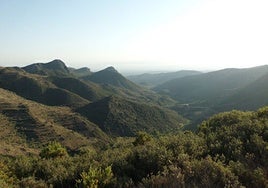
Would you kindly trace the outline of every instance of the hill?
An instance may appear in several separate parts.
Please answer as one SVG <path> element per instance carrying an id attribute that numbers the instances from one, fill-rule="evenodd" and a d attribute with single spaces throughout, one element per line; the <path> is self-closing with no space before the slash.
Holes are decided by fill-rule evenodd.
<path id="1" fill-rule="evenodd" d="M 223 100 L 235 93 L 240 89 L 252 83 L 267 73 L 268 73 L 268 65 L 244 69 L 226 69 L 193 76 L 186 77 L 172 80 L 154 88 L 158 92 L 167 94 L 181 103 L 201 104 L 208 105 L 212 105 L 216 102 Z"/>
<path id="2" fill-rule="evenodd" d="M 197 124 L 201 123 L 205 119 L 214 114 L 225 111 L 235 109 L 254 110 L 267 104 L 268 97 L 266 94 L 266 87 L 265 80 L 268 73 L 268 65 L 243 69 L 226 69 L 177 79 L 172 80 L 154 88 L 158 92 L 171 97 L 178 102 L 171 107 L 171 109 L 177 111 L 178 113 L 191 120 L 191 123 L 184 128 L 188 129 L 196 129 Z"/>
<path id="3" fill-rule="evenodd" d="M 74 112 L 68 107 L 53 107 L 40 104 L 23 98 L 9 91 L 0 88 L 0 121 L 1 125 L 0 138 L 0 154 L 11 155 L 18 155 L 22 153 L 36 153 L 38 147 L 50 141 L 58 141 L 71 150 L 75 150 L 83 146 L 95 144 L 94 143 L 99 140 L 108 140 L 108 136 L 99 129 L 96 125 L 85 118 Z"/>
<path id="4" fill-rule="evenodd" d="M 77 110 L 80 113 L 86 117 L 91 121 L 99 125 L 102 130 L 108 134 L 115 136 L 131 136 L 135 135 L 139 131 L 145 131 L 149 133 L 164 132 L 180 129 L 186 121 L 186 120 L 173 111 L 156 106 L 147 105 L 147 104 L 138 103 L 117 97 L 111 96 L 101 100 L 87 105 Z"/>
<path id="5" fill-rule="evenodd" d="M 243 110 L 254 110 L 260 108 L 260 107 L 268 105 L 268 95 L 267 97 L 268 89 L 268 84 L 267 86 L 268 80 L 268 73 L 267 73 L 252 83 L 240 89 L 234 94 L 218 104 L 215 105 L 217 109 L 221 111 L 226 110 L 236 109 Z"/>
<path id="6" fill-rule="evenodd" d="M 45 77 L 40 75 L 32 74 L 28 73 L 23 70 L 19 68 L 0 68 L 0 87 L 14 92 L 19 95 L 27 99 L 34 100 L 34 101 L 49 105 L 64 105 L 68 106 L 77 107 L 84 105 L 88 103 L 88 101 L 76 94 L 64 89 L 57 87 L 53 84 Z"/>
<path id="7" fill-rule="evenodd" d="M 139 75 L 132 75 L 127 77 L 128 79 L 137 84 L 145 86 L 150 88 L 155 87 L 158 85 L 160 85 L 170 80 L 172 80 L 178 78 L 182 78 L 182 77 L 194 75 L 200 74 L 202 73 L 198 71 L 188 70 L 180 70 L 182 71 L 163 73 L 151 74 L 147 73 Z"/>
<path id="8" fill-rule="evenodd" d="M 58 87 L 64 89 L 65 89 L 80 96 L 81 97 L 90 101 L 95 101 L 100 99 L 104 97 L 109 95 L 109 92 L 99 85 L 90 81 L 85 81 L 72 77 L 66 77 L 52 76 L 54 77 L 50 77 L 49 80 Z"/>

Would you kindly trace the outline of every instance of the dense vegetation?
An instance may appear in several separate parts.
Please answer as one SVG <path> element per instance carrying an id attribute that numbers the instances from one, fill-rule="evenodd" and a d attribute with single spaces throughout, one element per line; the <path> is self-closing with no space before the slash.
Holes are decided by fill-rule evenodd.
<path id="1" fill-rule="evenodd" d="M 268 187 L 268 107 L 262 108 L 255 112 L 248 112 L 234 111 L 217 114 L 201 124 L 196 134 L 188 131 L 164 135 L 151 136 L 144 132 L 140 132 L 134 138 L 116 138 L 111 142 L 106 144 L 102 144 L 95 148 L 89 147 L 83 147 L 74 152 L 69 152 L 60 144 L 56 142 L 50 142 L 42 148 L 39 155 L 22 156 L 14 158 L 6 156 L 2 156 L 0 162 L 1 167 L 0 172 L 0 187 L 48 187 L 53 185 L 55 187 L 86 187 Z"/>

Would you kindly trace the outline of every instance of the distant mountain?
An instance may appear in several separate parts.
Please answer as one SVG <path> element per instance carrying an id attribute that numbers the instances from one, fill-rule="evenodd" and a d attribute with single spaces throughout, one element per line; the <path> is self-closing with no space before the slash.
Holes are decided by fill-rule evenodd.
<path id="1" fill-rule="evenodd" d="M 181 103 L 191 103 L 198 104 L 213 105 L 227 98 L 234 94 L 242 88 L 254 82 L 267 73 L 268 73 L 268 65 L 244 69 L 226 69 L 202 74 L 175 79 L 167 82 L 154 88 L 155 91 L 166 94 L 170 96 Z"/>
<path id="2" fill-rule="evenodd" d="M 38 63 L 32 64 L 22 68 L 24 70 L 29 73 L 43 75 L 65 75 L 70 73 L 69 69 L 67 67 L 64 63 L 63 61 L 57 59 L 47 63 Z"/>
<path id="3" fill-rule="evenodd" d="M 0 125 L 1 123 L 0 132 L 0 154 L 11 155 L 19 155 L 23 153 L 33 153 L 38 152 L 33 148 L 33 143 L 40 146 L 51 141 L 58 141 L 71 150 L 75 150 L 83 146 L 91 145 L 98 140 L 102 142 L 109 139 L 107 135 L 99 129 L 96 125 L 80 115 L 71 111 L 71 109 L 67 107 L 56 107 L 46 106 L 23 98 L 9 91 L 0 88 Z"/>
<path id="4" fill-rule="evenodd" d="M 90 102 L 76 94 L 69 91 L 65 89 L 59 88 L 52 83 L 45 77 L 38 75 L 28 73 L 23 70 L 19 68 L 0 68 L 0 87 L 14 92 L 19 95 L 27 99 L 34 100 L 34 101 L 49 105 L 65 105 L 75 107 L 82 106 Z"/>
<path id="5" fill-rule="evenodd" d="M 231 96 L 227 98 L 219 104 L 216 105 L 216 108 L 221 111 L 226 110 L 236 109 L 243 110 L 255 110 L 263 106 L 268 105 L 268 73 L 267 73 L 252 83 L 240 89 L 235 93 Z"/>
<path id="6" fill-rule="evenodd" d="M 217 113 L 234 109 L 251 110 L 255 110 L 260 107 L 264 106 L 268 104 L 268 96 L 267 94 L 268 88 L 266 87 L 268 79 L 268 65 L 242 69 L 227 69 L 191 76 L 181 78 L 172 80 L 154 88 L 154 90 L 162 94 L 167 95 L 178 102 L 169 108 L 173 110 L 177 111 L 178 113 L 191 120 L 191 124 L 187 125 L 185 129 L 196 129 L 197 125 L 210 116 Z"/>
<path id="7" fill-rule="evenodd" d="M 106 84 L 117 87 L 132 90 L 140 90 L 141 88 L 132 82 L 128 80 L 123 76 L 113 67 L 109 67 L 105 69 L 94 73 L 91 75 L 82 78 L 85 80 L 87 80 L 100 84 Z"/>
<path id="8" fill-rule="evenodd" d="M 156 87 L 156 86 L 164 83 L 170 80 L 178 78 L 182 78 L 182 77 L 194 75 L 200 74 L 202 73 L 198 71 L 188 70 L 180 70 L 182 71 L 163 73 L 151 74 L 147 73 L 139 75 L 133 75 L 126 77 L 130 80 L 137 84 L 149 87 Z"/>
<path id="9" fill-rule="evenodd" d="M 110 96 L 101 100 L 87 105 L 77 110 L 80 113 L 96 124 L 105 132 L 110 135 L 117 136 L 131 136 L 135 135 L 139 131 L 145 131 L 149 133 L 162 132 L 166 132 L 181 128 L 186 121 L 186 120 L 173 111 L 156 106 L 147 105 L 147 104 L 138 103 L 124 99 L 112 96 Z"/>
<path id="10" fill-rule="evenodd" d="M 69 66 L 68 70 L 69 68 L 69 71 L 77 77 L 81 77 L 88 76 L 92 74 L 93 74 L 89 68 L 88 67 L 78 68 L 80 69 L 70 68 Z"/>

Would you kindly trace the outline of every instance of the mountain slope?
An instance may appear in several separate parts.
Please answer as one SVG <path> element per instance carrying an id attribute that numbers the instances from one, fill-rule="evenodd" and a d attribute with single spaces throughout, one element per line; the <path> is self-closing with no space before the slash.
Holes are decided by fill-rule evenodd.
<path id="1" fill-rule="evenodd" d="M 24 99 L 9 91 L 0 88 L 0 121 L 2 130 L 0 133 L 2 139 L 0 139 L 1 146 L 8 148 L 12 146 L 21 147 L 25 144 L 30 151 L 35 149 L 31 146 L 33 142 L 38 145 L 47 143 L 47 142 L 56 140 L 60 142 L 68 148 L 74 150 L 86 145 L 90 145 L 99 140 L 108 140 L 108 136 L 104 133 L 93 123 L 78 114 L 73 112 L 67 107 L 53 107 L 42 105 L 38 103 Z"/>
<path id="2" fill-rule="evenodd" d="M 60 88 L 65 89 L 80 96 L 81 97 L 90 101 L 95 101 L 100 99 L 104 97 L 109 95 L 107 91 L 105 90 L 99 85 L 89 81 L 86 82 L 73 77 L 58 77 L 54 76 L 49 78 L 53 84 Z"/>
<path id="3" fill-rule="evenodd" d="M 78 107 L 87 104 L 88 102 L 87 100 L 67 90 L 59 88 L 47 80 L 47 77 L 39 76 L 41 75 L 30 74 L 21 69 L 17 68 L 0 68 L 0 87 L 14 92 L 23 97 L 32 100 L 45 104 L 50 105 L 65 105 L 74 107 Z"/>
<path id="4" fill-rule="evenodd" d="M 70 73 L 69 69 L 67 67 L 64 63 L 63 61 L 57 59 L 47 63 L 38 63 L 32 64 L 22 68 L 24 70 L 29 73 L 43 75 L 66 75 Z"/>
<path id="5" fill-rule="evenodd" d="M 220 110 L 220 111 L 233 109 L 248 110 L 255 110 L 263 106 L 268 105 L 268 84 L 267 86 L 268 80 L 268 73 L 267 73 L 257 80 L 243 88 L 239 89 L 235 94 L 229 97 L 225 100 L 219 104 L 216 105 L 216 108 Z"/>
<path id="6" fill-rule="evenodd" d="M 90 104 L 77 110 L 80 113 L 86 117 L 91 121 L 99 125 L 102 130 L 107 133 L 116 136 L 131 136 L 135 135 L 139 131 L 145 131 L 150 133 L 161 132 L 166 132 L 177 129 L 181 128 L 186 121 L 183 118 L 173 111 L 161 108 L 157 106 L 152 106 L 144 104 L 134 102 L 124 99 L 112 96 Z"/>
<path id="7" fill-rule="evenodd" d="M 200 74 L 202 73 L 198 71 L 186 70 L 180 70 L 182 71 L 163 73 L 154 74 L 144 73 L 146 74 L 128 76 L 127 78 L 133 82 L 137 84 L 138 84 L 149 87 L 156 87 L 156 86 L 164 83 L 170 80 L 178 78 L 182 78 L 182 77 L 194 75 Z"/>
<path id="8" fill-rule="evenodd" d="M 193 76 L 186 77 L 169 81 L 155 88 L 155 90 L 161 93 L 165 93 L 178 101 L 182 103 L 191 103 L 211 105 L 228 97 L 235 93 L 240 89 L 252 83 L 268 72 L 268 66 L 262 66 L 258 67 L 244 69 L 226 69 Z"/>

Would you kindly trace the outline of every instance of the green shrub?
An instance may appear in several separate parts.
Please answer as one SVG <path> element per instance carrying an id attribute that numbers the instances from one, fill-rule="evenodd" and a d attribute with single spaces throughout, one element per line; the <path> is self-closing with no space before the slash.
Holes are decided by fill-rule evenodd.
<path id="1" fill-rule="evenodd" d="M 90 167 L 88 171 L 86 173 L 85 171 L 80 174 L 81 178 L 78 180 L 77 181 L 79 187 L 82 188 L 91 188 L 104 187 L 112 183 L 113 179 L 113 175 L 111 166 L 109 166 L 105 168 L 97 167 Z"/>
<path id="2" fill-rule="evenodd" d="M 44 147 L 40 153 L 40 157 L 43 158 L 48 158 L 46 159 L 51 158 L 67 156 L 68 154 L 66 150 L 60 143 L 56 142 L 51 142 L 45 147 Z"/>

